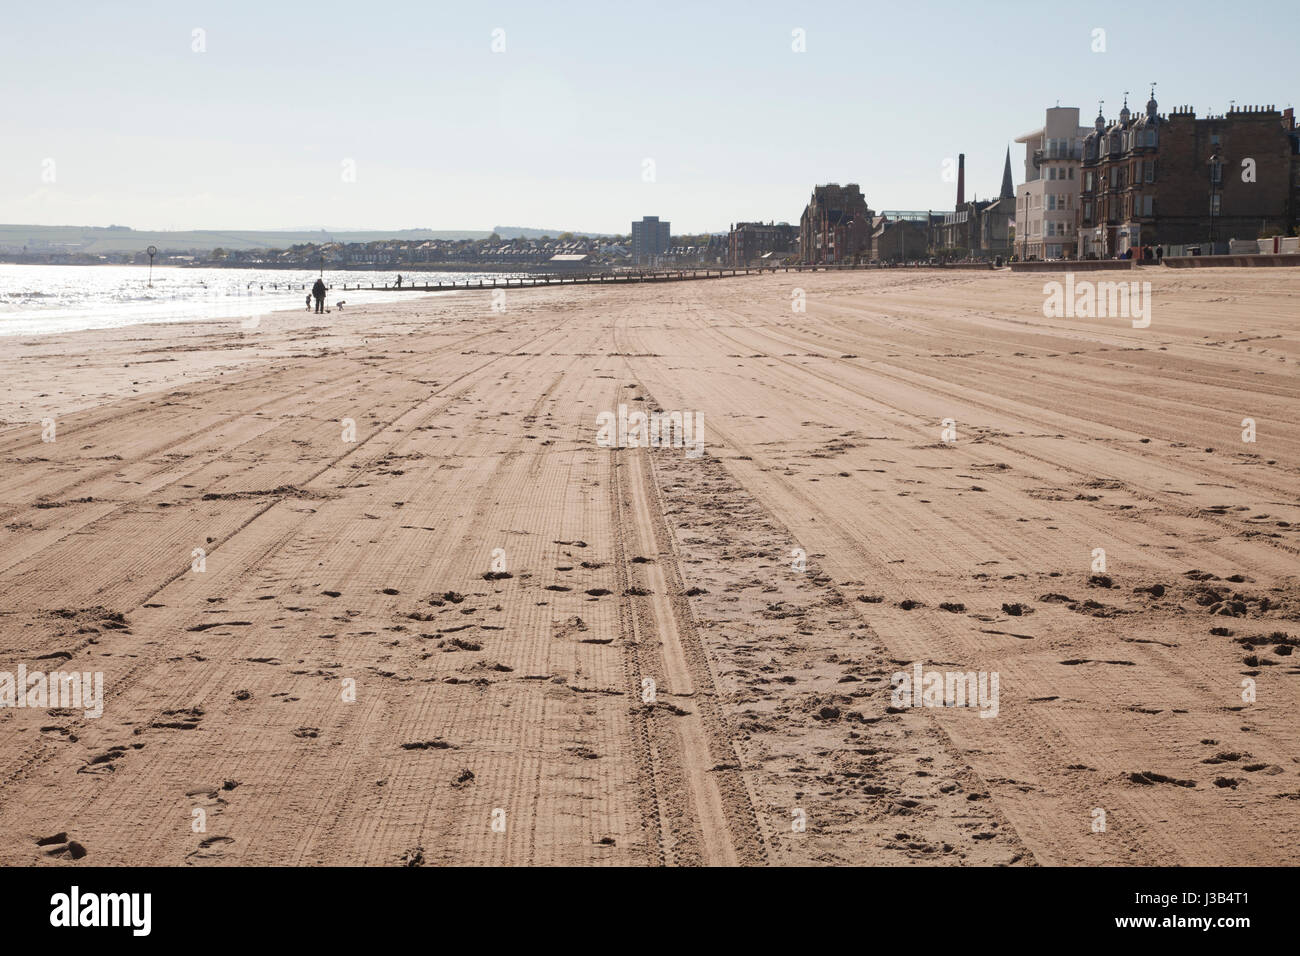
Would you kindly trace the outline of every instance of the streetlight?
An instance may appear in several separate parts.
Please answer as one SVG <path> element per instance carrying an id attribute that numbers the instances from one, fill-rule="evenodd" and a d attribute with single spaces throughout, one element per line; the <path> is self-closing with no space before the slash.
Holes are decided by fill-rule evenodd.
<path id="1" fill-rule="evenodd" d="M 152 267 L 154 258 L 157 253 L 157 247 L 151 244 L 146 250 L 149 257 L 149 272 L 148 287 L 152 288 Z"/>
<path id="2" fill-rule="evenodd" d="M 1216 201 L 1218 197 L 1217 186 L 1221 180 L 1221 171 L 1222 167 L 1219 143 L 1215 142 L 1213 146 L 1213 151 L 1209 161 L 1210 191 L 1210 212 L 1209 216 L 1210 246 L 1210 255 L 1215 255 L 1215 233 Z"/>

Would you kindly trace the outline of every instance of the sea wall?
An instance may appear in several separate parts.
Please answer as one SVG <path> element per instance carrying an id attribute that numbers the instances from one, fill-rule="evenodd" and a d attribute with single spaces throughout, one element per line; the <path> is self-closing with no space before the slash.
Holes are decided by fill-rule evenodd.
<path id="1" fill-rule="evenodd" d="M 1010 267 L 1013 272 L 1073 272 L 1096 271 L 1131 270 L 1135 265 L 1135 260 L 1082 260 L 1011 262 Z"/>
<path id="2" fill-rule="evenodd" d="M 1242 267 L 1269 267 L 1300 266 L 1300 254 L 1281 254 L 1275 255 L 1253 254 L 1237 255 L 1195 256 L 1167 256 L 1163 259 L 1164 265 L 1173 268 Z"/>

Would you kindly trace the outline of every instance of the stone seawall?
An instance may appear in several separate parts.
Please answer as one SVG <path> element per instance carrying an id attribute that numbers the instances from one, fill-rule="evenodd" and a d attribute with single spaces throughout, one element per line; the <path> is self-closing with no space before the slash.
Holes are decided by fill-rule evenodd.
<path id="1" fill-rule="evenodd" d="M 1271 267 L 1300 266 L 1300 254 L 1245 254 L 1241 255 L 1191 256 L 1166 257 L 1163 259 L 1164 265 L 1172 268 L 1241 267 Z"/>
<path id="2" fill-rule="evenodd" d="M 1134 260 L 1084 260 L 1018 262 L 1011 263 L 1010 267 L 1013 272 L 1070 272 L 1132 270 L 1136 264 Z"/>

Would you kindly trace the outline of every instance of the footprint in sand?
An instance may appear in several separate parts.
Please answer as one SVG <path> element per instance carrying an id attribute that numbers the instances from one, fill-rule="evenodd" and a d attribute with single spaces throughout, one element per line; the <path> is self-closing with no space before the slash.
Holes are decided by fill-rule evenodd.
<path id="1" fill-rule="evenodd" d="M 186 860 L 204 860 L 220 858 L 225 855 L 225 851 L 235 842 L 233 838 L 225 836 L 211 836 L 200 841 L 199 848 L 187 855 Z"/>
<path id="2" fill-rule="evenodd" d="M 44 848 L 45 855 L 53 857 L 66 856 L 74 860 L 79 860 L 85 857 L 88 852 L 80 842 L 73 840 L 69 840 L 67 832 L 61 832 L 50 836 L 36 839 L 36 846 Z"/>

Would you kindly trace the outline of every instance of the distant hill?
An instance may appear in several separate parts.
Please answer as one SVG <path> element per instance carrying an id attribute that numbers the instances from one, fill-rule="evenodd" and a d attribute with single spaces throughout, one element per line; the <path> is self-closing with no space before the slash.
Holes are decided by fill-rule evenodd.
<path id="1" fill-rule="evenodd" d="M 303 230 L 299 231 L 265 231 L 251 230 L 141 231 L 122 226 L 97 227 L 0 224 L 0 251 L 74 251 L 100 254 L 142 251 L 150 245 L 156 245 L 161 252 L 207 251 L 217 248 L 236 250 L 281 248 L 308 242 L 367 242 L 390 239 L 483 239 L 490 235 L 488 231 L 411 229 L 386 231 Z"/>
<path id="2" fill-rule="evenodd" d="M 527 227 L 503 226 L 497 226 L 493 230 L 501 239 L 506 240 L 518 238 L 531 239 L 538 239 L 544 236 L 554 239 L 563 233 L 568 232 L 576 237 L 597 238 L 612 235 L 608 233 L 594 233 L 560 229 L 539 229 Z"/>

